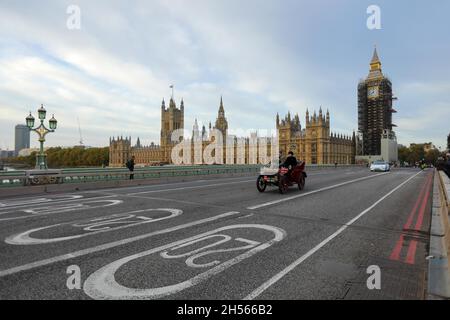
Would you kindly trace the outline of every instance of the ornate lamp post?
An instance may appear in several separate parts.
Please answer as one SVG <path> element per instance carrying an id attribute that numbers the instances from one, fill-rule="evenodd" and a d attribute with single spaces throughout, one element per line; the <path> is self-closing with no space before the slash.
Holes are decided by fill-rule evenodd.
<path id="1" fill-rule="evenodd" d="M 40 143 L 40 150 L 36 157 L 36 169 L 44 170 L 48 169 L 47 164 L 46 154 L 44 152 L 44 146 L 45 138 L 46 134 L 50 132 L 54 132 L 57 126 L 57 121 L 53 115 L 49 122 L 49 129 L 44 125 L 44 121 L 46 117 L 46 111 L 42 103 L 41 106 L 38 110 L 38 116 L 40 121 L 40 125 L 33 129 L 35 118 L 31 114 L 31 110 L 29 116 L 26 117 L 26 124 L 31 131 L 35 131 L 39 136 L 38 140 Z"/>

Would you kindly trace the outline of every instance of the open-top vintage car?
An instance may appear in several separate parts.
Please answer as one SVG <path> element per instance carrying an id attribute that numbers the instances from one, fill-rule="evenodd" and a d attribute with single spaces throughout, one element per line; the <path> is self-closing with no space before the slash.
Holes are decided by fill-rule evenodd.
<path id="1" fill-rule="evenodd" d="M 304 188 L 307 175 L 305 171 L 305 162 L 298 162 L 297 166 L 293 168 L 287 168 L 282 166 L 278 167 L 270 166 L 272 167 L 265 167 L 261 168 L 260 174 L 257 179 L 256 185 L 259 192 L 264 192 L 267 186 L 277 186 L 281 194 L 286 193 L 289 187 L 296 183 L 300 191 Z"/>

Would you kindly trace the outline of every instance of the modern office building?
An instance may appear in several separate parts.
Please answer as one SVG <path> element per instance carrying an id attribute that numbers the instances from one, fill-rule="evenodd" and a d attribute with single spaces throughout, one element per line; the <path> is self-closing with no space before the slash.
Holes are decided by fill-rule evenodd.
<path id="1" fill-rule="evenodd" d="M 29 128 L 25 125 L 21 124 L 19 124 L 15 126 L 15 149 L 14 151 L 16 156 L 18 155 L 20 150 L 30 148 L 30 132 Z"/>

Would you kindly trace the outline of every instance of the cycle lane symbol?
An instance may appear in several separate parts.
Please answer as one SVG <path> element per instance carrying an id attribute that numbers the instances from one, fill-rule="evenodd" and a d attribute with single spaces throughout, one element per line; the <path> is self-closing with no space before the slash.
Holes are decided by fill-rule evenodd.
<path id="1" fill-rule="evenodd" d="M 151 208 L 122 213 L 114 214 L 90 219 L 86 219 L 68 223 L 61 223 L 33 229 L 20 233 L 9 236 L 5 240 L 6 244 L 17 245 L 33 245 L 53 243 L 76 239 L 100 233 L 113 231 L 121 229 L 164 220 L 174 218 L 182 214 L 183 210 L 168 208 Z M 74 231 L 78 234 L 53 238 L 37 238 L 32 236 L 33 233 L 45 231 L 49 231 L 63 227 L 65 232 L 73 233 Z M 145 216 L 146 213 L 167 213 L 160 217 L 154 218 Z"/>
<path id="2" fill-rule="evenodd" d="M 266 249 L 285 238 L 286 232 L 282 229 L 273 226 L 257 224 L 238 224 L 223 227 L 152 249 L 140 252 L 120 259 L 106 265 L 91 274 L 84 283 L 83 290 L 90 297 L 96 299 L 157 299 L 177 293 L 201 283 Z M 131 288 L 117 282 L 115 275 L 118 270 L 125 265 L 136 260 L 152 257 L 151 261 L 159 259 L 173 260 L 177 259 L 184 260 L 187 268 L 195 269 L 199 273 L 192 277 L 180 282 L 159 287 L 147 288 Z M 231 231 L 242 230 L 247 231 L 252 229 L 268 231 L 272 234 L 271 238 L 265 241 L 261 241 L 230 235 Z M 218 260 L 218 253 L 242 252 L 225 261 Z M 208 241 L 207 245 L 179 254 L 173 252 L 200 244 L 203 241 Z M 233 247 L 217 248 L 225 244 L 230 244 L 232 241 L 240 245 Z M 146 264 L 149 271 L 155 270 Z M 203 264 L 199 260 L 206 260 Z M 210 243 L 211 239 L 216 241 Z"/>

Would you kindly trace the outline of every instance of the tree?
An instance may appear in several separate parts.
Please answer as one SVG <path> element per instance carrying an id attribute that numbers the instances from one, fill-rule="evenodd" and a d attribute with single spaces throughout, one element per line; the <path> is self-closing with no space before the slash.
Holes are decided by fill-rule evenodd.
<path id="1" fill-rule="evenodd" d="M 409 159 L 408 159 L 410 151 L 408 147 L 402 146 L 398 148 L 398 156 L 400 163 L 403 163 L 408 162 L 409 164 Z"/>
<path id="2" fill-rule="evenodd" d="M 410 152 L 408 157 L 408 161 L 410 164 L 414 164 L 424 159 L 425 157 L 424 144 L 411 144 L 409 148 Z"/>
<path id="3" fill-rule="evenodd" d="M 431 164 L 435 166 L 438 159 L 441 155 L 441 153 L 439 150 L 435 149 L 430 149 L 425 155 L 425 159 L 426 163 Z"/>
<path id="4" fill-rule="evenodd" d="M 423 160 L 428 164 L 436 165 L 436 163 L 441 153 L 438 149 L 431 149 L 426 152 L 424 150 L 424 144 L 411 144 L 410 147 L 405 147 L 403 146 L 399 147 L 398 152 L 399 161 L 402 163 L 409 163 L 411 166 Z"/>
<path id="5" fill-rule="evenodd" d="M 46 150 L 48 166 L 51 168 L 76 167 L 96 167 L 106 165 L 109 163 L 109 147 L 99 148 L 86 148 L 80 147 L 66 148 L 56 147 L 54 148 L 50 148 Z M 7 159 L 12 163 L 25 165 L 31 168 L 35 166 L 36 151 L 25 157 L 18 157 Z"/>

